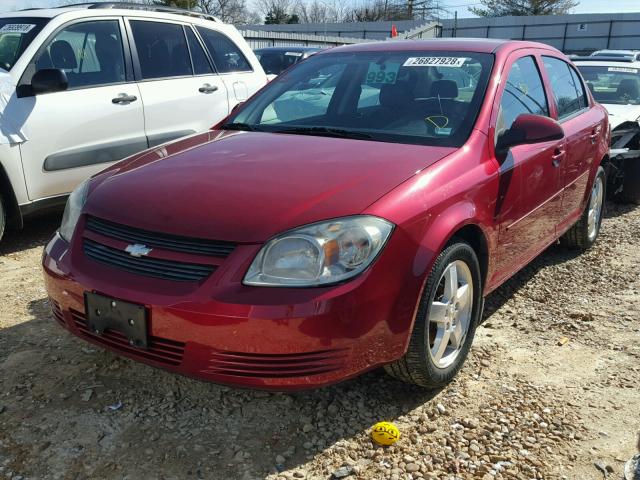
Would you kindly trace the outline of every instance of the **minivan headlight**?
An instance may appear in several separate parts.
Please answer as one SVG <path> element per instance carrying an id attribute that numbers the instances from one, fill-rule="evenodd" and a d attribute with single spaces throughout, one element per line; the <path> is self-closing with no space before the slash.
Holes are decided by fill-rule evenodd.
<path id="1" fill-rule="evenodd" d="M 67 201 L 59 231 L 61 237 L 68 242 L 70 242 L 79 219 L 81 211 L 86 201 L 89 183 L 89 178 L 76 187 L 70 195 Z"/>
<path id="2" fill-rule="evenodd" d="M 243 283 L 247 285 L 266 286 L 317 286 L 340 282 L 356 276 L 367 268 L 382 250 L 394 227 L 392 223 L 374 216 L 351 216 L 309 225 L 288 232 L 272 239 L 263 246 L 254 260 L 245 276 Z"/>

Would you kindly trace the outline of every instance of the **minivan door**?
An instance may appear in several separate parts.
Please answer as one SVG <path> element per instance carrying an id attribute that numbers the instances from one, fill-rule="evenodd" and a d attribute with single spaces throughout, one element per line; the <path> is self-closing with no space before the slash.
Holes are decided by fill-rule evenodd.
<path id="1" fill-rule="evenodd" d="M 206 130 L 224 118 L 230 112 L 225 85 L 214 70 L 200 40 L 188 24 L 137 19 L 129 19 L 128 23 L 134 48 L 134 64 L 145 111 L 145 127 L 150 147 L 190 134 Z"/>
<path id="2" fill-rule="evenodd" d="M 34 72 L 44 69 L 61 69 L 67 74 L 68 90 L 53 93 L 23 96 L 15 99 L 16 124 L 22 125 L 28 140 L 20 145 L 26 184 L 29 198 L 35 200 L 68 193 L 81 181 L 103 169 L 110 163 L 147 148 L 142 102 L 125 54 L 123 39 L 123 24 L 119 18 L 103 18 L 78 21 L 63 27 L 45 42 L 23 74 L 19 87 L 30 85 Z"/>

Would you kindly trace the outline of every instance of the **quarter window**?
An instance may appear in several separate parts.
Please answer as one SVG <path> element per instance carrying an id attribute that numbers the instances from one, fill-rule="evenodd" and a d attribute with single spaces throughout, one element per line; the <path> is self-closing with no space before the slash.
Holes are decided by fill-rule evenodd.
<path id="1" fill-rule="evenodd" d="M 496 124 L 496 141 L 501 134 L 510 128 L 517 117 L 522 114 L 531 114 L 549 116 L 549 110 L 542 80 L 534 59 L 531 55 L 517 60 L 512 66 L 505 85 Z"/>
<path id="2" fill-rule="evenodd" d="M 566 62 L 554 57 L 543 56 L 543 62 L 549 77 L 552 90 L 554 94 L 559 119 L 567 118 L 587 106 L 585 94 L 581 81 L 578 87 L 575 83 L 574 77 L 578 80 L 577 76 L 570 66 Z"/>
<path id="3" fill-rule="evenodd" d="M 108 20 L 77 23 L 66 28 L 57 33 L 40 53 L 36 59 L 36 71 L 44 69 L 60 69 L 66 72 L 70 89 L 125 82 L 125 65 L 119 22 Z"/>
<path id="4" fill-rule="evenodd" d="M 142 79 L 152 79 L 187 76 L 193 75 L 192 67 L 183 27 L 176 24 L 133 20 L 131 24 L 132 30 L 141 70 Z"/>
<path id="5" fill-rule="evenodd" d="M 224 35 L 213 30 L 201 27 L 196 28 L 202 36 L 205 44 L 214 61 L 215 65 L 219 73 L 243 72 L 252 71 L 251 65 L 234 42 Z"/>

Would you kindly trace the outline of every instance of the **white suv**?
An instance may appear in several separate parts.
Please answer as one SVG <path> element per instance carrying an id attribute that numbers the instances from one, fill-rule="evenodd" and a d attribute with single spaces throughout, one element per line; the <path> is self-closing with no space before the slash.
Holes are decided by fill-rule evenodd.
<path id="1" fill-rule="evenodd" d="M 44 208 L 63 204 L 66 196 L 79 182 L 114 162 L 139 151 L 210 127 L 222 120 L 233 108 L 266 84 L 267 78 L 255 55 L 235 28 L 217 21 L 214 17 L 178 10 L 117 3 L 98 3 L 65 8 L 28 10 L 0 15 L 0 239 L 7 224 L 20 228 L 24 216 Z"/>

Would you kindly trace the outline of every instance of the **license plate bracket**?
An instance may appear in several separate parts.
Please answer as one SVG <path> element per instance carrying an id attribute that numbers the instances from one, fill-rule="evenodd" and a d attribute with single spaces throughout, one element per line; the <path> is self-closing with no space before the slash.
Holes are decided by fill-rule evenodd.
<path id="1" fill-rule="evenodd" d="M 134 347 L 148 349 L 147 320 L 147 310 L 144 306 L 116 299 L 90 292 L 85 292 L 85 307 L 87 326 L 91 332 L 99 336 L 103 335 L 107 329 L 115 330 L 125 335 L 130 345 Z"/>

